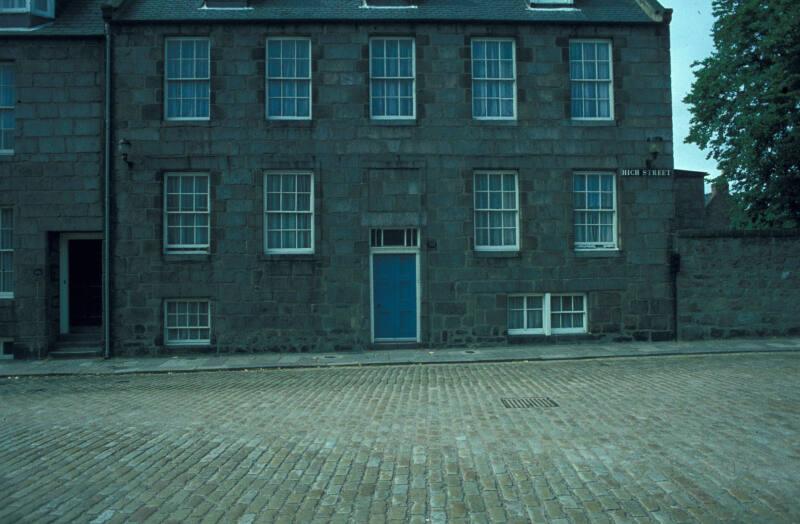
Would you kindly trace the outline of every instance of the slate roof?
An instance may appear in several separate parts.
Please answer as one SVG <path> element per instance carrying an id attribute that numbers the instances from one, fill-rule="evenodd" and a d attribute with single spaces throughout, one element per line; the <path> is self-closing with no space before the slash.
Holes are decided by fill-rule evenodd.
<path id="1" fill-rule="evenodd" d="M 64 36 L 99 36 L 104 34 L 104 26 L 101 9 L 104 0 L 57 0 L 57 17 L 54 21 L 34 28 L 22 30 L 11 30 L 0 28 L 0 37 L 12 36 L 17 37 Z"/>
<path id="2" fill-rule="evenodd" d="M 256 21 L 277 22 L 294 21 L 443 21 L 512 22 L 624 23 L 654 23 L 653 19 L 648 16 L 635 0 L 575 0 L 574 7 L 543 7 L 530 10 L 528 0 L 420 0 L 415 8 L 364 8 L 364 0 L 250 0 L 250 9 L 203 9 L 204 0 L 127 0 L 114 16 L 117 20 L 135 22 L 201 21 Z"/>

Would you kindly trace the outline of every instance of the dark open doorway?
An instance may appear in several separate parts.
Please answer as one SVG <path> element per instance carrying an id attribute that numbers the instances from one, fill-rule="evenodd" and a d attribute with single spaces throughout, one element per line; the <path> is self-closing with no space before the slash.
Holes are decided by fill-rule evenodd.
<path id="1" fill-rule="evenodd" d="M 90 239 L 69 240 L 70 318 L 70 326 L 76 327 L 87 326 L 100 326 L 102 322 L 102 240 Z"/>

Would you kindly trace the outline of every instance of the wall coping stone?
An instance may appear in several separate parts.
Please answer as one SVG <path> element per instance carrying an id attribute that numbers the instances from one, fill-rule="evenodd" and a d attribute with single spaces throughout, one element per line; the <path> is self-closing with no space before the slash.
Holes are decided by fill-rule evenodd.
<path id="1" fill-rule="evenodd" d="M 677 238 L 701 239 L 699 238 L 791 238 L 800 237 L 800 229 L 778 229 L 756 230 L 698 230 L 693 229 L 689 230 L 676 231 Z"/>

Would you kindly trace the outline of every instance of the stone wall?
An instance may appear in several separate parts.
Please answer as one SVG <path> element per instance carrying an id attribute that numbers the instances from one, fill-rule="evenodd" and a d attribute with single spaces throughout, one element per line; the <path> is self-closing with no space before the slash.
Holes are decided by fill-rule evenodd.
<path id="1" fill-rule="evenodd" d="M 14 338 L 15 354 L 43 356 L 57 334 L 58 297 L 57 232 L 70 231 L 100 231 L 102 227 L 102 150 L 103 48 L 101 39 L 52 39 L 3 36 L 0 40 L 0 61 L 13 62 L 16 79 L 16 125 L 14 155 L 0 155 L 0 207 L 12 207 L 14 211 L 14 300 L 0 300 L 0 337 Z"/>
<path id="2" fill-rule="evenodd" d="M 507 342 L 506 296 L 514 292 L 588 293 L 590 336 L 614 339 L 663 339 L 672 337 L 672 305 L 668 258 L 675 207 L 673 177 L 617 177 L 621 250 L 609 253 L 577 253 L 573 248 L 571 183 L 573 171 L 643 167 L 649 135 L 665 137 L 666 150 L 655 167 L 673 168 L 668 27 L 658 25 L 589 27 L 560 25 L 513 26 L 429 25 L 250 25 L 118 26 L 115 40 L 116 134 L 131 141 L 133 168 L 116 162 L 112 303 L 114 353 L 163 352 L 163 300 L 170 298 L 209 298 L 212 303 L 212 347 L 222 351 L 359 349 L 370 345 L 369 229 L 378 226 L 421 228 L 422 345 Z M 263 172 L 284 169 L 307 169 L 315 173 L 315 254 L 308 256 L 272 256 L 263 254 Z M 417 47 L 417 120 L 408 124 L 369 120 L 368 41 L 373 34 L 415 35 Z M 268 35 L 309 35 L 313 46 L 313 122 L 274 122 L 264 118 L 264 45 Z M 188 123 L 163 121 L 163 61 L 165 36 L 209 35 L 212 47 L 212 101 L 210 122 Z M 171 170 L 210 172 L 212 185 L 211 252 L 207 255 L 175 257 L 162 253 L 163 175 Z M 517 40 L 518 121 L 495 123 L 471 119 L 469 45 L 472 36 L 504 36 Z M 473 248 L 473 171 L 483 169 L 508 169 L 519 173 L 521 250 L 511 256 L 477 253 Z M 596 37 L 613 39 L 616 122 L 582 123 L 569 120 L 568 44 L 571 37 Z M 402 196 L 398 186 L 415 181 L 419 196 Z M 395 209 L 371 192 L 390 191 Z"/>
<path id="3" fill-rule="evenodd" d="M 745 336 L 800 335 L 800 231 L 712 231 L 708 232 L 682 232 L 676 238 L 676 249 L 681 257 L 681 269 L 677 279 L 679 339 L 695 339 Z"/>

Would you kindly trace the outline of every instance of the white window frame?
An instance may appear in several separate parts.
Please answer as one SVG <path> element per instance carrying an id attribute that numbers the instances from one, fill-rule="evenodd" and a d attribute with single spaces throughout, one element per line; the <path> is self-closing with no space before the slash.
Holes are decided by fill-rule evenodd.
<path id="1" fill-rule="evenodd" d="M 416 120 L 416 109 L 417 102 L 416 97 L 416 43 L 414 37 L 375 36 L 369 39 L 369 66 L 370 74 L 369 97 L 370 118 L 374 120 Z M 399 76 L 399 66 L 398 69 L 398 76 L 386 76 L 376 77 L 373 70 L 373 41 L 384 41 L 384 53 L 385 51 L 385 42 L 390 41 L 411 41 L 411 77 Z M 411 115 L 375 115 L 373 111 L 373 80 L 390 81 L 406 81 L 411 80 L 411 92 L 412 96 L 411 105 Z M 398 112 L 400 106 L 398 100 Z"/>
<path id="2" fill-rule="evenodd" d="M 212 322 L 211 324 L 212 305 L 210 299 L 179 299 L 168 299 L 164 300 L 163 310 L 164 332 L 164 345 L 170 347 L 193 346 L 209 346 L 211 342 Z M 193 327 L 185 326 L 170 327 L 168 314 L 169 304 L 173 303 L 203 303 L 207 304 L 207 318 L 206 325 Z M 181 329 L 191 329 L 208 330 L 208 338 L 198 339 L 174 340 L 170 340 L 169 334 L 170 330 L 179 330 Z"/>
<path id="3" fill-rule="evenodd" d="M 315 247 L 315 218 L 316 214 L 315 205 L 315 179 L 313 171 L 293 170 L 273 170 L 264 172 L 263 181 L 263 208 L 264 254 L 313 254 Z M 308 175 L 310 179 L 309 211 L 287 210 L 270 210 L 267 208 L 268 198 L 268 177 L 272 175 Z M 281 215 L 290 213 L 299 214 L 306 214 L 310 215 L 310 246 L 306 248 L 270 248 L 268 242 L 268 236 L 269 232 L 268 223 L 268 215 L 272 213 Z M 283 196 L 283 191 L 279 194 Z"/>
<path id="4" fill-rule="evenodd" d="M 618 196 L 617 177 L 615 173 L 602 171 L 581 171 L 573 173 L 572 179 L 572 214 L 574 249 L 577 251 L 615 251 L 619 249 L 618 226 L 619 217 L 618 208 Z M 600 208 L 596 209 L 580 208 L 575 208 L 575 176 L 593 175 L 612 176 L 612 209 L 608 210 Z M 612 242 L 578 242 L 577 238 L 576 229 L 578 226 L 575 220 L 575 215 L 579 212 L 591 212 L 612 213 Z"/>
<path id="5" fill-rule="evenodd" d="M 267 120 L 312 120 L 313 116 L 313 78 L 312 43 L 310 38 L 304 37 L 280 36 L 266 38 L 265 51 L 265 115 Z M 269 43 L 272 41 L 287 41 L 285 40 L 304 41 L 308 42 L 308 55 L 309 69 L 307 78 L 299 77 L 282 77 L 271 78 L 269 71 Z M 271 80 L 283 82 L 288 81 L 307 81 L 309 88 L 309 111 L 308 116 L 270 116 L 269 109 L 270 98 L 269 91 L 269 84 Z"/>
<path id="6" fill-rule="evenodd" d="M 0 253 L 11 253 L 11 270 L 10 272 L 12 276 L 11 289 L 8 291 L 4 291 L 0 290 L 0 299 L 14 299 L 14 249 L 13 245 L 14 237 L 14 223 L 15 219 L 14 214 L 14 209 L 11 207 L 0 207 L 0 230 L 5 229 L 11 229 L 11 248 L 0 248 Z M 11 212 L 12 218 L 12 224 L 11 228 L 6 228 L 2 222 L 2 213 L 5 209 Z"/>
<path id="7" fill-rule="evenodd" d="M 10 88 L 12 95 L 12 100 L 11 105 L 0 105 L 0 115 L 7 113 L 11 114 L 13 119 L 15 119 L 15 102 L 14 98 L 16 98 L 15 89 L 15 84 L 10 84 Z M 4 147 L 4 144 L 0 143 L 0 155 L 14 155 L 14 147 L 10 148 Z M 14 62 L 0 62 L 0 68 L 8 68 L 14 74 Z M 2 128 L 1 119 L 0 120 L 0 133 L 3 129 L 10 130 L 14 134 L 16 129 L 16 125 L 12 128 Z"/>
<path id="8" fill-rule="evenodd" d="M 209 173 L 197 172 L 169 172 L 164 174 L 163 189 L 163 249 L 165 254 L 206 254 L 210 252 L 211 238 L 211 181 Z M 170 211 L 168 208 L 168 180 L 171 178 L 180 178 L 189 176 L 194 177 L 205 177 L 207 181 L 207 208 L 205 212 L 199 211 Z M 188 214 L 189 213 L 197 215 L 206 214 L 208 217 L 206 228 L 208 241 L 204 244 L 169 244 L 169 215 Z"/>
<path id="9" fill-rule="evenodd" d="M 521 212 L 520 205 L 519 177 L 517 172 L 504 170 L 481 170 L 473 172 L 473 224 L 474 246 L 475 251 L 482 252 L 510 252 L 519 251 L 521 234 L 520 229 L 520 216 Z M 513 210 L 505 208 L 498 209 L 484 208 L 478 208 L 477 200 L 478 196 L 477 185 L 476 181 L 478 176 L 484 175 L 498 175 L 502 176 L 509 175 L 514 175 L 515 187 L 514 191 L 515 197 L 515 207 Z M 496 213 L 504 213 L 514 211 L 516 215 L 515 226 L 515 241 L 513 245 L 478 245 L 478 223 L 477 216 L 479 212 Z M 490 200 L 491 191 L 487 189 L 487 194 Z M 502 188 L 502 180 L 500 194 L 504 192 Z M 490 226 L 488 229 L 490 235 L 492 229 Z"/>
<path id="10" fill-rule="evenodd" d="M 53 18 L 54 14 L 54 10 L 55 0 L 46 0 L 46 5 L 45 9 L 39 9 L 36 5 L 36 0 L 23 0 L 23 7 L 4 7 L 0 6 L 0 13 L 30 13 L 49 18 Z"/>
<path id="11" fill-rule="evenodd" d="M 609 39 L 572 39 L 569 41 L 568 60 L 570 71 L 569 77 L 570 91 L 570 116 L 572 120 L 581 121 L 602 121 L 606 122 L 615 120 L 614 107 L 614 71 L 613 48 L 613 42 Z M 609 68 L 609 80 L 596 80 L 572 79 L 571 66 L 572 61 L 571 48 L 572 44 L 578 44 L 588 43 L 595 44 L 601 43 L 607 44 L 609 56 L 608 60 Z M 591 82 L 592 80 L 596 83 L 607 82 L 609 86 L 609 117 L 577 117 L 573 114 L 572 105 L 572 86 L 574 82 Z"/>
<path id="12" fill-rule="evenodd" d="M 471 98 L 470 102 L 472 115 L 474 120 L 499 121 L 516 121 L 518 116 L 517 69 L 516 40 L 512 38 L 495 38 L 477 37 L 470 40 L 470 52 Z M 512 46 L 512 74 L 513 112 L 512 116 L 476 116 L 475 111 L 476 81 L 487 81 L 508 82 L 510 79 L 498 78 L 486 78 L 476 79 L 475 72 L 474 46 L 475 42 L 511 42 Z"/>
<path id="13" fill-rule="evenodd" d="M 542 328 L 508 328 L 508 335 L 512 336 L 521 335 L 543 335 L 547 336 L 563 334 L 583 334 L 588 333 L 588 314 L 587 295 L 584 293 L 529 293 L 525 294 L 511 294 L 506 298 L 525 298 L 523 313 L 524 323 L 527 326 L 527 314 L 529 310 L 534 308 L 527 308 L 527 302 L 528 298 L 537 297 L 542 297 Z M 552 299 L 555 297 L 582 297 L 583 311 L 574 311 L 574 314 L 583 314 L 582 323 L 584 327 L 578 328 L 552 328 Z M 507 317 L 510 321 L 510 299 L 507 304 Z"/>
<path id="14" fill-rule="evenodd" d="M 210 38 L 203 36 L 187 36 L 183 37 L 165 37 L 164 50 L 164 121 L 186 122 L 197 121 L 211 121 L 211 100 L 213 95 L 211 81 L 211 59 L 212 47 Z M 200 41 L 200 40 L 208 42 L 208 74 L 207 78 L 201 78 L 197 77 L 189 79 L 185 78 L 170 80 L 168 76 L 169 58 L 168 53 L 169 43 L 177 41 Z M 169 117 L 169 86 L 170 82 L 175 82 L 179 83 L 190 81 L 196 82 L 201 81 L 207 81 L 209 88 L 209 97 L 208 116 L 202 117 Z"/>
<path id="15" fill-rule="evenodd" d="M 13 345 L 13 339 L 9 338 L 0 338 L 0 359 L 5 360 L 10 360 L 14 358 L 13 353 L 6 353 L 7 347 Z"/>

